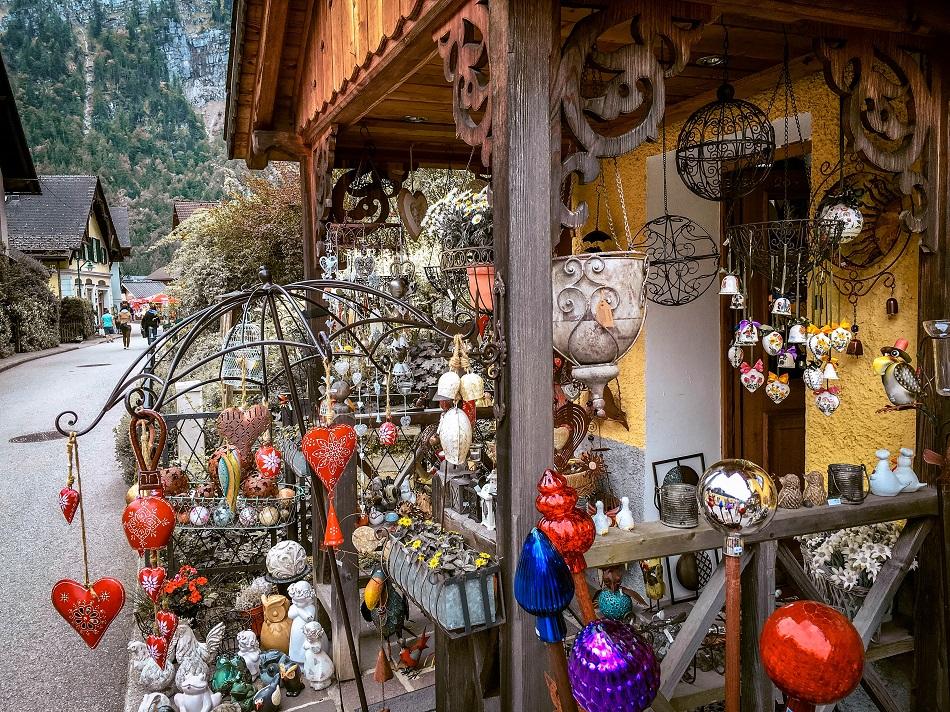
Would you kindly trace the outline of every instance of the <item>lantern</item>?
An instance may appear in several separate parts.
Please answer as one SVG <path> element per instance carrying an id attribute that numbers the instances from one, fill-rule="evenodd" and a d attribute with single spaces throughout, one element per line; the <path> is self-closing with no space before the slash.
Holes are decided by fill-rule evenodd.
<path id="1" fill-rule="evenodd" d="M 933 342 L 934 374 L 934 388 L 937 395 L 946 397 L 950 395 L 950 320 L 944 319 L 942 320 L 930 320 L 922 322 L 924 330 Z"/>

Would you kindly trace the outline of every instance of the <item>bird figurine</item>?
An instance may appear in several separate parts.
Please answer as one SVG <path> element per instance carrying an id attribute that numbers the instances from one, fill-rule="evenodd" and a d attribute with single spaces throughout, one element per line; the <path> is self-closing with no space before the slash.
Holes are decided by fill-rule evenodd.
<path id="1" fill-rule="evenodd" d="M 594 523 L 596 532 L 600 535 L 606 535 L 608 532 L 611 525 L 611 522 L 604 510 L 604 504 L 602 500 L 598 500 L 596 503 L 596 511 L 592 518 Z"/>
<path id="2" fill-rule="evenodd" d="M 779 478 L 781 487 L 778 498 L 778 507 L 785 509 L 797 509 L 801 507 L 803 503 L 803 496 L 799 479 L 797 474 L 787 474 Z"/>
<path id="3" fill-rule="evenodd" d="M 629 531 L 633 529 L 635 525 L 635 521 L 629 505 L 629 498 L 624 495 L 621 499 L 621 507 L 616 516 L 616 524 L 621 529 Z"/>
<path id="4" fill-rule="evenodd" d="M 415 642 L 410 647 L 404 638 L 401 642 L 400 662 L 404 669 L 414 669 L 418 667 L 421 661 L 423 652 L 427 646 L 429 637 L 424 629 L 422 633 Z"/>
<path id="5" fill-rule="evenodd" d="M 914 368 L 910 365 L 912 360 L 906 351 L 908 347 L 908 339 L 900 338 L 895 343 L 893 347 L 881 347 L 881 356 L 873 360 L 874 373 L 881 376 L 884 389 L 889 401 L 896 406 L 905 406 L 914 404 L 922 393 L 922 385 Z"/>
<path id="6" fill-rule="evenodd" d="M 824 482 L 824 475 L 819 471 L 815 470 L 805 474 L 805 486 L 803 494 L 803 505 L 806 507 L 817 507 L 826 504 L 827 500 L 827 493 Z"/>
<path id="7" fill-rule="evenodd" d="M 175 666 L 170 660 L 166 661 L 165 669 L 159 667 L 149 654 L 146 644 L 141 641 L 133 641 L 128 644 L 128 649 L 130 660 L 130 666 L 133 670 L 138 672 L 138 679 L 144 689 L 150 692 L 163 692 L 169 689 L 175 676 Z"/>
<path id="8" fill-rule="evenodd" d="M 663 571 L 662 560 L 659 558 L 652 558 L 640 562 L 644 580 L 646 595 L 653 601 L 660 601 L 665 594 L 665 584 L 663 576 Z"/>

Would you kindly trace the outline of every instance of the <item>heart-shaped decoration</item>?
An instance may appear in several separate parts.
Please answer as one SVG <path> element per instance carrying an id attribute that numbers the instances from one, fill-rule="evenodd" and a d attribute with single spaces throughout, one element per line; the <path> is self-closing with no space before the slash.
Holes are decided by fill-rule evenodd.
<path id="1" fill-rule="evenodd" d="M 809 336 L 807 343 L 808 349 L 818 358 L 820 358 L 828 353 L 831 347 L 831 339 L 828 333 L 819 332 Z"/>
<path id="2" fill-rule="evenodd" d="M 332 277 L 336 270 L 338 265 L 338 258 L 334 255 L 325 255 L 320 258 L 319 263 L 324 278 L 328 279 Z"/>
<path id="3" fill-rule="evenodd" d="M 359 423 L 354 426 L 354 430 L 359 437 L 365 436 L 368 431 L 368 425 L 365 423 Z"/>
<path id="4" fill-rule="evenodd" d="M 802 379 L 805 384 L 810 390 L 815 391 L 821 389 L 823 380 L 822 371 L 820 364 L 811 364 L 802 371 Z"/>
<path id="5" fill-rule="evenodd" d="M 381 424 L 377 432 L 380 445 L 384 447 L 390 447 L 396 444 L 398 437 L 398 428 L 392 421 L 387 419 L 384 423 Z"/>
<path id="6" fill-rule="evenodd" d="M 310 467 L 319 477 L 329 492 L 331 492 L 344 471 L 355 450 L 357 438 L 354 428 L 347 424 L 339 424 L 329 428 L 323 427 L 314 427 L 307 432 L 302 441 L 301 448 Z"/>
<path id="7" fill-rule="evenodd" d="M 178 626 L 178 616 L 170 610 L 160 610 L 155 615 L 155 620 L 157 631 L 167 642 L 169 647 Z"/>
<path id="8" fill-rule="evenodd" d="M 157 604 L 162 594 L 164 584 L 166 577 L 166 571 L 164 567 L 144 567 L 139 570 L 138 579 L 140 585 L 153 603 Z"/>
<path id="9" fill-rule="evenodd" d="M 80 498 L 78 491 L 68 485 L 60 491 L 59 498 L 59 503 L 64 516 L 67 522 L 71 524 L 79 504 Z"/>
<path id="10" fill-rule="evenodd" d="M 125 509 L 122 520 L 125 533 L 130 546 L 141 554 L 145 551 L 163 548 L 167 545 L 175 525 L 176 517 L 173 509 L 164 497 L 154 496 L 135 498 Z"/>
<path id="11" fill-rule="evenodd" d="M 266 444 L 259 447 L 255 454 L 255 461 L 258 471 L 266 477 L 273 479 L 277 478 L 281 470 L 282 464 L 282 457 L 279 451 L 271 444 Z"/>
<path id="12" fill-rule="evenodd" d="M 840 398 L 837 393 L 831 390 L 823 390 L 817 394 L 815 401 L 816 406 L 821 413 L 827 416 L 831 415 L 837 410 L 840 405 Z"/>
<path id="13" fill-rule="evenodd" d="M 750 393 L 754 393 L 764 383 L 765 379 L 762 360 L 758 360 L 754 366 L 750 366 L 747 362 L 743 362 L 740 367 L 741 374 L 740 381 L 742 384 Z"/>
<path id="14" fill-rule="evenodd" d="M 242 469 L 246 471 L 250 470 L 252 463 L 251 453 L 253 445 L 272 423 L 271 413 L 265 404 L 261 403 L 246 409 L 235 407 L 227 408 L 220 413 L 217 422 L 217 430 L 220 436 L 238 451 Z"/>
<path id="15" fill-rule="evenodd" d="M 363 379 L 363 374 L 359 371 L 354 371 L 350 376 L 352 382 L 354 386 L 359 386 Z"/>
<path id="16" fill-rule="evenodd" d="M 766 395 L 776 404 L 780 403 L 787 398 L 790 393 L 790 388 L 787 384 L 777 380 L 772 380 L 766 385 L 765 390 Z"/>
<path id="17" fill-rule="evenodd" d="M 422 231 L 421 223 L 428 209 L 428 203 L 424 194 L 419 190 L 412 192 L 403 187 L 397 195 L 396 200 L 398 212 L 407 232 L 414 238 L 418 238 Z"/>
<path id="18" fill-rule="evenodd" d="M 731 345 L 727 352 L 727 357 L 733 368 L 738 368 L 742 362 L 743 358 L 743 352 L 741 347 L 736 345 Z"/>
<path id="19" fill-rule="evenodd" d="M 407 415 L 403 415 L 400 419 L 400 423 L 403 428 L 408 427 L 412 422 L 411 416 Z"/>
<path id="20" fill-rule="evenodd" d="M 352 259 L 354 274 L 359 278 L 365 279 L 374 273 L 375 265 L 375 259 L 373 255 L 367 251 L 353 255 Z"/>
<path id="21" fill-rule="evenodd" d="M 162 635 L 151 634 L 145 637 L 145 641 L 149 655 L 161 669 L 165 668 L 168 650 L 168 642 Z"/>
<path id="22" fill-rule="evenodd" d="M 51 595 L 52 605 L 63 618 L 71 625 L 90 648 L 94 649 L 125 603 L 125 593 L 122 584 L 114 578 L 105 577 L 92 584 L 88 589 L 76 581 L 65 579 L 59 581 L 54 585 Z"/>

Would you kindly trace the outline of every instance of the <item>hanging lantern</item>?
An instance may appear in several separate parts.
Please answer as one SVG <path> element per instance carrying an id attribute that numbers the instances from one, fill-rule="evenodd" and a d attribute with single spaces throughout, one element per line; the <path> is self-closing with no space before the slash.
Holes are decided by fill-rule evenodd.
<path id="1" fill-rule="evenodd" d="M 493 290 L 495 271 L 494 265 L 471 265 L 466 267 L 469 293 L 473 303 L 478 311 L 491 314 L 493 310 Z"/>
<path id="2" fill-rule="evenodd" d="M 684 183 L 693 193 L 707 200 L 724 201 L 739 198 L 750 193 L 767 177 L 773 162 L 775 147 L 774 128 L 765 113 L 752 103 L 735 98 L 735 88 L 727 82 L 718 87 L 716 100 L 700 108 L 687 119 L 678 137 L 675 154 L 677 171 Z"/>
<path id="3" fill-rule="evenodd" d="M 719 294 L 725 296 L 735 295 L 739 294 L 739 286 L 738 277 L 733 274 L 727 274 L 723 277 Z"/>
<path id="4" fill-rule="evenodd" d="M 598 417 L 605 417 L 604 389 L 607 383 L 619 375 L 617 363 L 633 345 L 639 335 L 645 316 L 647 257 L 641 250 L 578 255 L 555 258 L 552 265 L 553 311 L 553 339 L 555 349 L 573 364 L 572 375 L 591 389 L 593 409 Z"/>

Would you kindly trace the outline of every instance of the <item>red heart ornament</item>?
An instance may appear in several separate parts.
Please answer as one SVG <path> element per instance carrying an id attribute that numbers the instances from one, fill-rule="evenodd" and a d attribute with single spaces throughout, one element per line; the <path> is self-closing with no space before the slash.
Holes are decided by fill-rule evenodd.
<path id="1" fill-rule="evenodd" d="M 73 627 L 83 640 L 91 649 L 95 648 L 111 623 L 123 607 L 125 600 L 124 588 L 117 579 L 106 577 L 95 582 L 88 588 L 73 580 L 65 579 L 58 581 L 52 589 L 51 598 L 52 605 L 63 618 Z"/>
<path id="2" fill-rule="evenodd" d="M 330 428 L 320 427 L 311 428 L 303 438 L 301 448 L 310 467 L 319 477 L 328 491 L 332 491 L 345 469 L 356 448 L 357 436 L 353 427 L 348 424 L 339 424 Z"/>
<path id="3" fill-rule="evenodd" d="M 60 491 L 59 498 L 59 503 L 66 521 L 71 524 L 79 504 L 80 498 L 79 493 L 71 486 L 68 485 Z"/>
<path id="4" fill-rule="evenodd" d="M 124 510 L 122 521 L 126 536 L 130 546 L 141 554 L 147 550 L 159 549 L 165 547 L 170 539 L 176 520 L 174 511 L 169 503 L 162 497 L 150 495 L 143 497 L 137 497 Z"/>
<path id="5" fill-rule="evenodd" d="M 166 641 L 169 646 L 170 646 L 176 630 L 178 626 L 178 616 L 170 610 L 161 610 L 155 613 L 155 621 L 158 632 Z"/>
<path id="6" fill-rule="evenodd" d="M 138 580 L 140 585 L 153 603 L 157 604 L 162 594 L 164 584 L 166 577 L 166 572 L 165 567 L 143 567 L 138 574 Z"/>
<path id="7" fill-rule="evenodd" d="M 151 634 L 145 637 L 145 641 L 149 655 L 161 669 L 164 670 L 168 651 L 168 643 L 166 639 L 160 635 Z"/>

